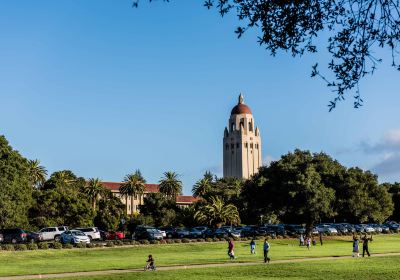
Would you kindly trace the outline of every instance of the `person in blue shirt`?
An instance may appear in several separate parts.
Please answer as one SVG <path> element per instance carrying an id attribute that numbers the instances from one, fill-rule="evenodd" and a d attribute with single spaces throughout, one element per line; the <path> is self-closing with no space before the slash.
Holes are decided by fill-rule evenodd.
<path id="1" fill-rule="evenodd" d="M 250 243 L 251 254 L 255 254 L 256 253 L 255 248 L 256 250 L 256 244 L 254 238 L 253 238 Z"/>
<path id="2" fill-rule="evenodd" d="M 264 252 L 264 263 L 270 262 L 270 257 L 269 259 L 268 254 L 270 249 L 270 245 L 267 238 L 266 238 L 264 242 L 263 248 Z"/>

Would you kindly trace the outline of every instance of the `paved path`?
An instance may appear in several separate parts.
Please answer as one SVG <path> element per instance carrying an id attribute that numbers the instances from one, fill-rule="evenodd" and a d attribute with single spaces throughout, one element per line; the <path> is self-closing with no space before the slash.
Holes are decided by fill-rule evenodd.
<path id="1" fill-rule="evenodd" d="M 128 273 L 143 273 L 143 269 L 115 269 L 113 270 L 92 271 L 86 272 L 72 272 L 66 273 L 29 275 L 15 276 L 0 277 L 0 280 L 14 280 L 37 279 L 42 279 L 59 278 L 70 277 L 91 276 L 106 275 Z M 168 266 L 158 267 L 156 271 L 163 271 L 184 269 L 205 268 L 221 267 L 244 266 L 259 265 L 263 262 L 230 262 L 226 263 L 205 264 L 193 265 L 188 265 Z M 280 260 L 271 261 L 270 265 L 284 263 L 294 263 L 312 261 L 337 260 L 344 259 L 348 259 L 353 258 L 350 256 L 333 256 L 329 257 L 303 258 L 296 259 Z M 382 254 L 374 254 L 373 257 L 396 256 L 400 256 L 400 253 L 386 253 Z"/>

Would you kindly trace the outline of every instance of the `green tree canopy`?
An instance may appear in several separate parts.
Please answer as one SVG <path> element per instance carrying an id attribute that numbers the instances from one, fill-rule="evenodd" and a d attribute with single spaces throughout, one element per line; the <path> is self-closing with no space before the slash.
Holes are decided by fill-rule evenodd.
<path id="1" fill-rule="evenodd" d="M 295 56 L 301 56 L 306 53 L 314 53 L 318 51 L 316 40 L 329 52 L 330 57 L 325 63 L 332 75 L 326 76 L 319 73 L 317 62 L 313 67 L 311 75 L 321 77 L 335 95 L 329 105 L 330 111 L 336 106 L 337 102 L 344 99 L 346 92 L 355 90 L 354 98 L 354 107 L 358 108 L 363 102 L 358 89 L 359 81 L 367 75 L 373 74 L 381 60 L 377 55 L 376 49 L 387 49 L 391 55 L 390 65 L 400 71 L 400 65 L 396 58 L 399 52 L 400 40 L 400 2 L 389 0 L 366 0 L 362 1 L 354 0 L 341 1 L 333 0 L 311 0 L 283 1 L 261 0 L 257 1 L 241 0 L 204 0 L 204 5 L 209 9 L 215 7 L 222 17 L 231 12 L 236 15 L 240 23 L 235 32 L 239 39 L 247 30 L 254 29 L 259 32 L 258 39 L 259 45 L 264 46 L 274 57 L 280 50 Z M 133 4 L 136 8 L 140 0 L 133 0 Z"/>
<path id="2" fill-rule="evenodd" d="M 43 227 L 59 225 L 64 225 L 72 227 L 90 226 L 93 225 L 94 212 L 91 205 L 89 197 L 83 192 L 86 182 L 84 178 L 78 177 L 72 172 L 68 170 L 54 172 L 45 183 L 43 188 L 35 191 L 34 196 L 35 201 L 34 205 L 30 211 L 30 217 L 32 225 L 39 228 Z"/>
<path id="3" fill-rule="evenodd" d="M 175 199 L 178 194 L 179 196 L 182 192 L 182 183 L 179 179 L 179 175 L 177 173 L 170 171 L 164 173 L 164 175 L 159 182 L 159 188 L 160 192 L 170 197 L 171 198 Z"/>
<path id="4" fill-rule="evenodd" d="M 0 228 L 19 227 L 28 227 L 28 210 L 31 206 L 32 202 L 32 181 L 29 172 L 29 166 L 28 161 L 23 157 L 9 145 L 5 137 L 0 135 Z"/>
<path id="5" fill-rule="evenodd" d="M 231 204 L 225 204 L 222 198 L 218 197 L 212 197 L 209 202 L 204 205 L 199 207 L 195 214 L 194 218 L 200 223 L 205 224 L 216 227 L 219 227 L 226 224 L 239 224 L 240 220 L 239 213 L 235 205 Z"/>
<path id="6" fill-rule="evenodd" d="M 140 207 L 140 211 L 141 215 L 148 216 L 152 217 L 155 226 L 165 226 L 175 224 L 176 220 L 176 213 L 180 211 L 180 210 L 176 205 L 175 201 L 169 197 L 168 197 L 162 193 L 149 193 L 144 199 L 144 203 Z"/>
<path id="7" fill-rule="evenodd" d="M 40 188 L 44 183 L 46 181 L 47 171 L 44 167 L 40 165 L 40 161 L 38 160 L 30 160 L 28 161 L 29 169 L 29 175 L 31 179 L 33 187 L 38 188 Z"/>
<path id="8" fill-rule="evenodd" d="M 120 187 L 120 192 L 126 199 L 126 203 L 127 205 L 129 195 L 131 198 L 131 215 L 133 215 L 134 210 L 134 198 L 138 196 L 140 200 L 140 196 L 144 194 L 145 188 L 145 184 L 146 182 L 141 173 L 140 170 L 136 170 L 135 173 L 126 175 Z"/>

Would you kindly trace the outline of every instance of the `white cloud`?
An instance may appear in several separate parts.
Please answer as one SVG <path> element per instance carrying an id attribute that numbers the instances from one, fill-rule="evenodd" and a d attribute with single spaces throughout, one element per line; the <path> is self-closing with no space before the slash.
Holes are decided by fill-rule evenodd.
<path id="1" fill-rule="evenodd" d="M 266 155 L 263 160 L 262 164 L 266 166 L 269 166 L 272 161 L 276 161 L 278 159 L 276 159 L 270 155 Z"/>

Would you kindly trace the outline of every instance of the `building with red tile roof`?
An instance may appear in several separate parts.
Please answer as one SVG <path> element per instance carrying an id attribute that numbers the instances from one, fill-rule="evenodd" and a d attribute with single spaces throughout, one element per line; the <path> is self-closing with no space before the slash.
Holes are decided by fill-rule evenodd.
<path id="1" fill-rule="evenodd" d="M 102 185 L 111 191 L 113 195 L 121 199 L 122 203 L 126 205 L 127 214 L 131 214 L 133 209 L 133 212 L 139 212 L 139 206 L 143 204 L 144 198 L 150 193 L 159 193 L 159 184 L 145 184 L 145 190 L 143 196 L 127 197 L 121 195 L 119 190 L 122 183 L 120 182 L 102 182 Z M 199 199 L 192 196 L 184 195 L 178 195 L 176 199 L 176 203 L 179 207 L 183 208 L 188 207 Z M 133 200 L 133 208 L 132 205 L 132 198 Z"/>

